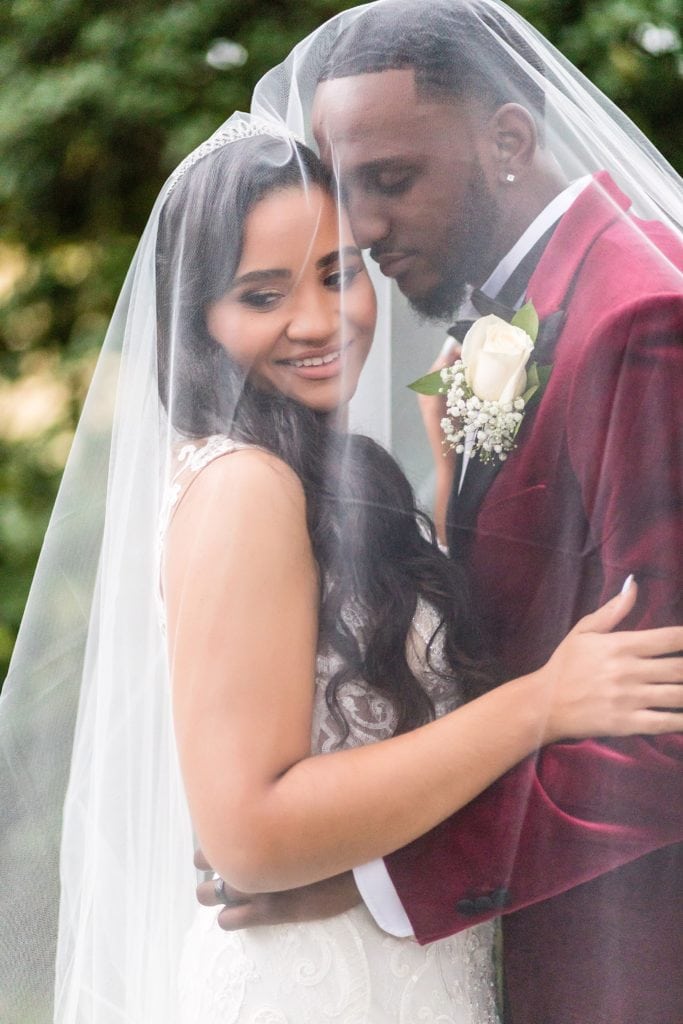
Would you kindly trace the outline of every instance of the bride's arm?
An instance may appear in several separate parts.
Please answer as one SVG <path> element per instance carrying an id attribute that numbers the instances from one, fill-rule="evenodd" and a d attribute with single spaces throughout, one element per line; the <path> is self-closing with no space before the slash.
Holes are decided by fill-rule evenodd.
<path id="1" fill-rule="evenodd" d="M 644 681 L 662 679 L 665 669 L 676 681 L 683 675 L 678 658 L 655 664 L 641 655 L 683 648 L 683 630 L 660 630 L 656 644 L 653 633 L 604 635 L 577 630 L 542 670 L 500 687 L 439 720 L 410 733 L 374 745 L 311 758 L 310 741 L 317 632 L 318 580 L 306 526 L 305 501 L 299 480 L 281 461 L 251 450 L 217 460 L 201 473 L 179 508 L 168 535 L 165 586 L 168 603 L 177 740 L 188 797 L 199 840 L 210 862 L 225 879 L 246 892 L 292 887 L 334 874 L 403 846 L 461 807 L 538 745 L 566 736 L 660 730 L 676 716 L 638 710 L 656 702 L 644 695 Z M 591 618 L 600 629 L 609 630 L 626 613 L 629 597 Z M 659 686 L 657 705 L 681 703 L 681 687 Z M 622 689 L 609 682 L 613 676 L 633 675 L 633 685 Z"/>

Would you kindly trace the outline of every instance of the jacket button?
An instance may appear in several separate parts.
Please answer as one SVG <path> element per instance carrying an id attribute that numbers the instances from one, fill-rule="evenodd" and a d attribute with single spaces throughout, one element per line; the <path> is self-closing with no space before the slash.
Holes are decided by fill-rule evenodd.
<path id="1" fill-rule="evenodd" d="M 504 888 L 499 888 L 487 894 L 483 894 L 479 896 L 470 898 L 464 898 L 456 903 L 456 911 L 464 916 L 474 916 L 494 910 L 501 909 L 507 905 L 510 901 L 510 894 L 508 890 Z"/>
<path id="2" fill-rule="evenodd" d="M 502 887 L 497 889 L 491 893 L 492 906 L 497 909 L 505 907 L 510 901 L 510 892 L 505 888 Z"/>
<path id="3" fill-rule="evenodd" d="M 465 916 L 472 916 L 476 913 L 474 900 L 466 898 L 457 902 L 456 907 L 457 912 Z"/>

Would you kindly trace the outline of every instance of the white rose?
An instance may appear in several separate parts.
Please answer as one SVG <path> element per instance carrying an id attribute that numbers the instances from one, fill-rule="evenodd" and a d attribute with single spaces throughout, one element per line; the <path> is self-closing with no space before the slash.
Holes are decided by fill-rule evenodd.
<path id="1" fill-rule="evenodd" d="M 464 338 L 461 359 L 465 366 L 466 379 L 474 394 L 484 401 L 495 401 L 502 404 L 511 403 L 525 392 L 527 379 L 526 366 L 533 349 L 533 342 L 526 332 L 494 315 L 488 315 L 475 322 Z"/>

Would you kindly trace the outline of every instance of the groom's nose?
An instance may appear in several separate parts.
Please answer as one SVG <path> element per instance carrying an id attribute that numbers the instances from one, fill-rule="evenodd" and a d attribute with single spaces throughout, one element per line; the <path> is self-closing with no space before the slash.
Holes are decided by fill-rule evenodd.
<path id="1" fill-rule="evenodd" d="M 361 189 L 351 189 L 347 196 L 347 210 L 353 234 L 358 246 L 363 249 L 371 248 L 388 237 L 391 229 L 391 217 L 386 201 L 372 196 Z"/>

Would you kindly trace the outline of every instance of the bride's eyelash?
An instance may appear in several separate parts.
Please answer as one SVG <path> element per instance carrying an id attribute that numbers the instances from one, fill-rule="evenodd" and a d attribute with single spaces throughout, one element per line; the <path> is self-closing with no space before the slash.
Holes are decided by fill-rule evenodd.
<path id="1" fill-rule="evenodd" d="M 239 302 L 253 309 L 267 309 L 276 304 L 278 300 L 282 298 L 281 292 L 269 290 L 267 291 L 252 291 L 242 294 L 239 299 Z"/>
<path id="2" fill-rule="evenodd" d="M 281 292 L 269 289 L 265 290 L 248 291 L 240 295 L 238 301 L 249 308 L 256 310 L 267 310 L 273 307 L 284 297 Z M 326 287 L 335 289 L 340 288 L 345 284 L 350 284 L 358 274 L 362 272 L 363 266 L 354 265 L 338 269 L 326 275 L 322 281 Z"/>
<path id="3" fill-rule="evenodd" d="M 341 268 L 324 277 L 324 284 L 328 287 L 339 287 L 344 283 L 350 284 L 353 280 L 362 270 L 363 266 L 348 266 L 350 267 Z"/>

